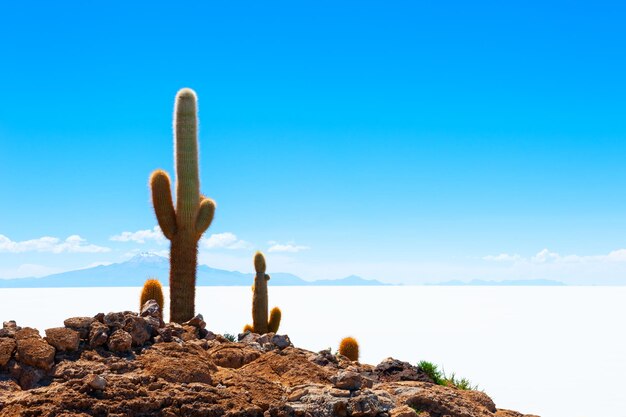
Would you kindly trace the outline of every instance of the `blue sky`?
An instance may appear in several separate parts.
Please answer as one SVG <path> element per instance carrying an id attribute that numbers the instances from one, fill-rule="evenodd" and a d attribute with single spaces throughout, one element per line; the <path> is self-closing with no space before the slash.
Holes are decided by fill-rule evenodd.
<path id="1" fill-rule="evenodd" d="M 190 4 L 183 8 L 156 2 L 136 3 L 24 2 L 0 6 L 0 196 L 0 278 L 37 275 L 124 260 L 138 251 L 166 251 L 168 245 L 151 232 L 156 224 L 146 184 L 152 169 L 163 168 L 173 173 L 171 121 L 174 95 L 179 88 L 192 87 L 199 96 L 202 191 L 219 203 L 215 220 L 200 248 L 200 261 L 215 267 L 251 271 L 251 255 L 256 248 L 267 252 L 270 269 L 296 273 L 305 278 L 337 278 L 352 274 L 394 282 L 420 283 L 446 280 L 546 278 L 573 283 L 626 283 L 626 32 L 623 3 L 525 2 L 315 2 Z"/>

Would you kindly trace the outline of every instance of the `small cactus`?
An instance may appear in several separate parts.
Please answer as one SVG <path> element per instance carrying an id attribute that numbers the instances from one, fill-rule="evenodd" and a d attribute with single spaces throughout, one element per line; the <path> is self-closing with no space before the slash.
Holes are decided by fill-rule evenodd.
<path id="1" fill-rule="evenodd" d="M 250 332 L 254 332 L 253 326 L 249 324 L 246 324 L 243 329 L 243 333 L 245 333 L 249 331 Z"/>
<path id="2" fill-rule="evenodd" d="M 256 274 L 252 288 L 253 293 L 252 308 L 253 326 L 247 325 L 244 330 L 249 328 L 254 332 L 258 334 L 264 334 L 270 332 L 276 333 L 279 327 L 282 314 L 278 307 L 274 307 L 268 321 L 268 297 L 267 282 L 271 278 L 266 273 L 266 262 L 264 256 L 261 252 L 256 252 L 254 259 L 254 263 Z"/>
<path id="3" fill-rule="evenodd" d="M 345 337 L 347 338 L 342 339 L 339 346 L 339 354 L 343 355 L 352 361 L 358 361 L 359 357 L 359 347 L 358 343 L 355 338 L 349 337 Z"/>
<path id="4" fill-rule="evenodd" d="M 155 300 L 161 309 L 162 312 L 164 305 L 164 298 L 161 283 L 156 279 L 148 279 L 144 284 L 141 294 L 140 299 L 140 311 L 146 301 L 151 300 Z"/>

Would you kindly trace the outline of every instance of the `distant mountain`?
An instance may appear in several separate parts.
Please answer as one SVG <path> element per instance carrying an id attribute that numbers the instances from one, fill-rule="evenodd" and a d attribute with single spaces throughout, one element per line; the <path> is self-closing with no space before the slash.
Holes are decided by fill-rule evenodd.
<path id="1" fill-rule="evenodd" d="M 0 279 L 0 288 L 41 288 L 64 287 L 133 287 L 142 286 L 148 277 L 156 277 L 166 285 L 169 278 L 169 259 L 150 253 L 141 253 L 125 262 L 66 272 L 38 278 Z M 198 265 L 197 276 L 197 286 L 251 286 L 255 274 L 217 269 L 204 265 Z M 368 280 L 355 276 L 334 280 L 306 281 L 292 274 L 286 273 L 270 273 L 271 278 L 269 282 L 270 286 L 323 286 L 390 285 L 374 280 Z"/>
<path id="2" fill-rule="evenodd" d="M 531 279 L 527 280 L 510 280 L 496 281 L 474 280 L 467 282 L 456 280 L 437 283 L 430 283 L 424 285 L 433 286 L 562 286 L 567 285 L 558 281 L 542 279 Z"/>

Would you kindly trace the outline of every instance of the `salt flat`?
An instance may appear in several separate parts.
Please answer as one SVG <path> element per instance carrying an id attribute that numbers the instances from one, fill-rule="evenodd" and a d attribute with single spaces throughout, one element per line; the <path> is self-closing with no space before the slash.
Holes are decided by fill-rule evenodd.
<path id="1" fill-rule="evenodd" d="M 375 364 L 389 356 L 415 363 L 422 359 L 443 365 L 446 371 L 467 377 L 491 395 L 499 408 L 509 408 L 546 417 L 626 417 L 626 399 L 622 381 L 626 373 L 626 333 L 623 328 L 626 317 L 626 287 L 407 287 L 270 287 L 270 307 L 277 305 L 284 311 L 280 333 L 289 334 L 295 345 L 312 350 L 331 347 L 335 350 L 340 339 L 350 334 L 360 341 L 363 362 Z M 16 319 L 19 325 L 42 329 L 59 326 L 66 317 L 138 309 L 139 288 L 55 288 L 51 289 L 1 289 L 0 294 L 0 320 Z M 204 315 L 208 328 L 217 332 L 237 333 L 251 318 L 251 291 L 249 287 L 198 287 L 196 310 Z"/>

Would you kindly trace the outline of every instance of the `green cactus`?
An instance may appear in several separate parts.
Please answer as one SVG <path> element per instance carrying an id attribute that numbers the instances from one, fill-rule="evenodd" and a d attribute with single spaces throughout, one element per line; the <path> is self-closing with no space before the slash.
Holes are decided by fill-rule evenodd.
<path id="1" fill-rule="evenodd" d="M 159 170 L 154 171 L 150 179 L 152 194 L 152 200 L 158 223 L 164 235 L 171 241 L 170 254 L 170 321 L 180 323 L 189 320 L 194 316 L 195 289 L 198 241 L 211 224 L 215 210 L 215 201 L 200 195 L 199 187 L 198 150 L 196 108 L 196 95 L 193 90 L 186 88 L 180 90 L 176 96 L 174 123 L 176 185 L 176 209 L 173 203 L 169 176 L 165 171 Z"/>
<path id="2" fill-rule="evenodd" d="M 252 306 L 253 326 L 246 325 L 243 331 L 250 330 L 258 334 L 264 334 L 270 332 L 276 333 L 279 327 L 282 315 L 281 310 L 277 307 L 273 307 L 268 321 L 268 297 L 267 282 L 271 278 L 266 273 L 266 264 L 264 256 L 261 252 L 256 252 L 254 259 L 254 264 L 256 272 L 254 283 L 252 287 L 253 295 Z"/>

